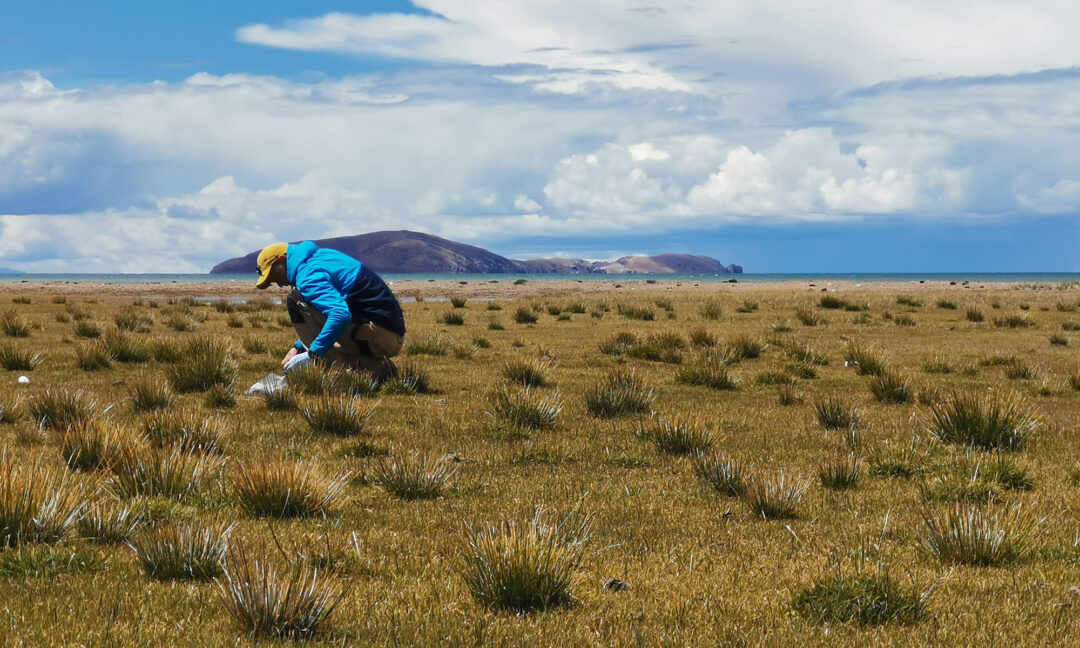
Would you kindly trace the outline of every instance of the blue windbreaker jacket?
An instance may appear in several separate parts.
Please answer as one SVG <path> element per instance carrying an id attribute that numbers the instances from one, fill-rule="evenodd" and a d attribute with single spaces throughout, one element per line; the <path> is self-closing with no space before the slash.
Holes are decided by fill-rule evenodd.
<path id="1" fill-rule="evenodd" d="M 286 255 L 286 271 L 289 282 L 298 290 L 305 300 L 326 316 L 327 320 L 321 332 L 310 346 L 309 351 L 316 356 L 325 354 L 339 338 L 356 316 L 361 316 L 398 333 L 404 334 L 404 324 L 399 306 L 385 283 L 358 261 L 347 255 L 332 249 L 320 248 L 310 240 L 288 245 Z M 363 313 L 353 313 L 357 308 Z M 352 309 L 348 300 L 354 302 Z M 364 280 L 357 282 L 363 274 Z"/>

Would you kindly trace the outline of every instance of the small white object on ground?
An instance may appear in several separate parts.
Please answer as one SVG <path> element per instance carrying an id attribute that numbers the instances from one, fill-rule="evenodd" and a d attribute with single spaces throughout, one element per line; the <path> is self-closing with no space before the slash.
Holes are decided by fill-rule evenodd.
<path id="1" fill-rule="evenodd" d="M 311 364 L 313 360 L 309 352 L 305 351 L 295 355 L 284 365 L 284 371 L 286 375 L 292 370 Z"/>
<path id="2" fill-rule="evenodd" d="M 285 387 L 286 383 L 284 376 L 281 376 L 274 373 L 268 373 L 265 377 L 251 386 L 245 393 L 248 395 L 262 395 L 266 393 L 278 391 Z"/>
<path id="3" fill-rule="evenodd" d="M 23 375 L 18 378 L 17 382 L 21 385 L 26 385 L 30 384 L 30 380 L 27 376 Z"/>

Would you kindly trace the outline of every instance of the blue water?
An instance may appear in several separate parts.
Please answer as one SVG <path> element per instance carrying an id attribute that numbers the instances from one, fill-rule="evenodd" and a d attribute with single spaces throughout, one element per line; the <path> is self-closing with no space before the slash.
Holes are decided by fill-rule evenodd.
<path id="1" fill-rule="evenodd" d="M 707 275 L 637 274 L 633 275 L 513 274 L 464 274 L 454 273 L 402 274 L 390 273 L 382 275 L 388 282 L 403 281 L 450 281 L 480 283 L 511 283 L 521 278 L 529 282 L 566 281 L 626 283 L 652 280 L 656 281 L 689 283 L 724 282 L 734 278 L 741 283 L 764 283 L 790 281 L 808 281 L 893 282 L 944 281 L 1045 283 L 1080 282 L 1080 273 L 973 273 L 756 273 Z M 117 284 L 140 283 L 158 284 L 187 283 L 254 283 L 254 274 L 229 275 L 217 274 L 36 274 L 0 275 L 0 283 L 27 282 Z"/>

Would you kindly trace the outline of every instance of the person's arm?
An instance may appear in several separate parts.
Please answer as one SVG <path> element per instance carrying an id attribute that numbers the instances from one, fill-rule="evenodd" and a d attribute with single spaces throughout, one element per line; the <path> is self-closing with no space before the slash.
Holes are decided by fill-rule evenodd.
<path id="1" fill-rule="evenodd" d="M 304 286 L 304 296 L 310 304 L 326 316 L 326 321 L 320 333 L 312 343 L 308 349 L 313 356 L 323 356 L 341 336 L 352 320 L 351 314 L 343 297 L 331 281 L 328 273 L 321 271 L 315 271 L 308 274 Z"/>

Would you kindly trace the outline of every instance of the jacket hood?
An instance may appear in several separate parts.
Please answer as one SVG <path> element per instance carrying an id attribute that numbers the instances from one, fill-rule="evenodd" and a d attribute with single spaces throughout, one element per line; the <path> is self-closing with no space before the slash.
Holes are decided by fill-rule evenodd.
<path id="1" fill-rule="evenodd" d="M 296 244 L 289 244 L 286 253 L 286 272 L 289 283 L 295 286 L 298 267 L 308 259 L 318 250 L 318 246 L 314 242 L 308 241 L 304 241 Z"/>

